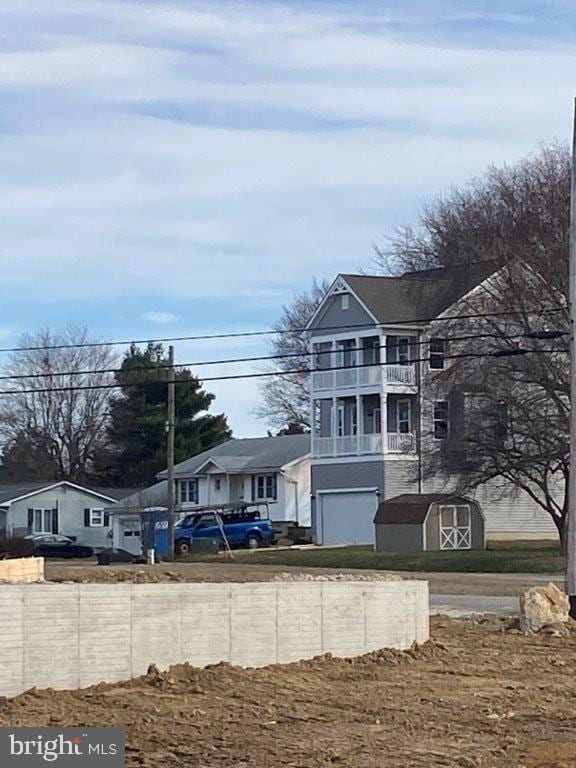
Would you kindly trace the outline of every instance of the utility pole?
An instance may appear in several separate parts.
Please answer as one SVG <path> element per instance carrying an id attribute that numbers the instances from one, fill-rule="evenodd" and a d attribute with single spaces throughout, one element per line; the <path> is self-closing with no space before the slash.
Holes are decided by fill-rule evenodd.
<path id="1" fill-rule="evenodd" d="M 167 482 L 168 486 L 167 499 L 168 525 L 167 536 L 168 554 L 172 556 L 174 552 L 175 497 L 174 470 L 175 415 L 175 390 L 174 367 L 174 346 L 169 346 L 169 363 L 167 373 L 168 377 L 167 392 L 167 420 L 166 424 L 167 440 Z"/>
<path id="2" fill-rule="evenodd" d="M 574 105 L 572 159 L 569 246 L 569 299 L 570 321 L 570 450 L 569 473 L 568 504 L 567 517 L 565 522 L 566 552 L 567 559 L 566 570 L 566 591 L 570 600 L 570 615 L 576 619 L 576 99 Z"/>

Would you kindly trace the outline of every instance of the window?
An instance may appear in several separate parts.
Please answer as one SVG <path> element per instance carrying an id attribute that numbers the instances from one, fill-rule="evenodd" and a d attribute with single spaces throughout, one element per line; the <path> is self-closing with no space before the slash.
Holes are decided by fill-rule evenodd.
<path id="1" fill-rule="evenodd" d="M 363 363 L 366 365 L 377 365 L 380 361 L 380 341 L 379 337 L 370 337 L 363 340 Z"/>
<path id="2" fill-rule="evenodd" d="M 52 524 L 52 509 L 33 509 L 33 524 L 32 533 L 53 533 Z"/>
<path id="3" fill-rule="evenodd" d="M 409 363 L 410 353 L 409 354 L 410 346 L 410 339 L 407 337 L 399 337 L 397 341 L 397 362 L 402 365 L 405 365 Z"/>
<path id="4" fill-rule="evenodd" d="M 219 492 L 221 489 L 221 479 L 219 478 L 215 478 L 214 483 L 215 491 Z"/>
<path id="5" fill-rule="evenodd" d="M 344 404 L 339 404 L 336 408 L 336 435 L 340 437 L 345 434 L 345 408 Z"/>
<path id="6" fill-rule="evenodd" d="M 374 408 L 372 416 L 373 420 L 373 434 L 381 434 L 381 407 L 376 407 L 378 408 Z"/>
<path id="7" fill-rule="evenodd" d="M 179 480 L 180 494 L 180 503 L 184 504 L 188 503 L 193 504 L 198 504 L 198 487 L 197 480 Z"/>
<path id="8" fill-rule="evenodd" d="M 349 294 L 343 294 L 341 297 L 341 309 L 344 310 L 348 310 L 349 308 Z"/>
<path id="9" fill-rule="evenodd" d="M 356 339 L 347 339 L 349 340 L 337 341 L 336 367 L 346 367 L 355 366 L 357 358 L 356 345 Z"/>
<path id="10" fill-rule="evenodd" d="M 104 517 L 102 509 L 90 509 L 90 527 L 102 527 L 104 524 Z"/>
<path id="11" fill-rule="evenodd" d="M 351 435 L 357 436 L 358 432 L 358 418 L 357 407 L 356 403 L 353 403 L 351 409 Z"/>
<path id="12" fill-rule="evenodd" d="M 397 402 L 397 432 L 403 434 L 408 434 L 411 430 L 411 404 L 409 399 L 399 399 Z"/>
<path id="13" fill-rule="evenodd" d="M 441 338 L 430 338 L 429 361 L 429 368 L 435 370 L 442 370 L 445 366 L 446 344 L 446 340 Z"/>
<path id="14" fill-rule="evenodd" d="M 218 525 L 218 522 L 214 513 L 202 514 L 196 522 L 195 528 L 198 529 L 213 527 Z"/>
<path id="15" fill-rule="evenodd" d="M 433 408 L 433 438 L 439 440 L 448 438 L 448 401 L 435 401 Z"/>
<path id="16" fill-rule="evenodd" d="M 255 500 L 276 500 L 277 496 L 276 474 L 268 474 L 266 475 L 259 475 L 255 477 L 255 492 L 254 496 Z"/>

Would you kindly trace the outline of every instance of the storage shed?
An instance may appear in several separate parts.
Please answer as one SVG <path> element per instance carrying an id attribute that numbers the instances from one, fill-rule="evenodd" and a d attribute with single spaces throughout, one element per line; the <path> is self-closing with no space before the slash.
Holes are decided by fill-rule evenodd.
<path id="1" fill-rule="evenodd" d="M 427 551 L 485 549 L 485 519 L 480 505 L 475 501 L 466 497 L 447 494 L 403 494 L 383 501 L 379 506 L 374 520 L 376 551 Z"/>

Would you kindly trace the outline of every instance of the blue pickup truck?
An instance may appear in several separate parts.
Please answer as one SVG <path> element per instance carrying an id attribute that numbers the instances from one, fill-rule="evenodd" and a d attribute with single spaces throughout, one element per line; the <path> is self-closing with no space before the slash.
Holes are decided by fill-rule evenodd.
<path id="1" fill-rule="evenodd" d="M 274 543 L 275 537 L 271 521 L 267 519 L 261 519 L 260 513 L 257 509 L 251 510 L 246 506 L 238 509 L 222 511 L 215 510 L 195 512 L 187 515 L 175 525 L 174 536 L 176 553 L 180 555 L 188 554 L 191 550 L 193 539 L 212 539 L 223 543 L 222 528 L 230 547 L 245 547 L 251 549 L 256 549 L 262 546 L 268 546 Z"/>

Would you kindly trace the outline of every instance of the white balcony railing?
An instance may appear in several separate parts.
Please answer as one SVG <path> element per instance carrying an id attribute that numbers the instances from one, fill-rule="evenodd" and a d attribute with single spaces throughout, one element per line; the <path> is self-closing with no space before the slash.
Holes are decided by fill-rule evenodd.
<path id="1" fill-rule="evenodd" d="M 397 384 L 414 385 L 416 382 L 415 366 L 410 364 L 408 365 L 393 364 L 395 365 L 385 365 L 386 375 L 386 380 L 388 384 Z"/>
<path id="2" fill-rule="evenodd" d="M 312 455 L 318 458 L 338 456 L 383 454 L 384 446 L 384 436 L 380 434 L 364 434 L 362 435 L 351 435 L 332 437 L 323 437 L 313 436 L 312 449 Z M 387 450 L 391 453 L 414 453 L 416 449 L 416 441 L 414 433 L 388 433 L 387 438 Z"/>
<path id="3" fill-rule="evenodd" d="M 416 437 L 414 433 L 388 433 L 387 437 L 388 439 L 388 452 L 395 453 L 414 453 L 416 449 Z"/>
<path id="4" fill-rule="evenodd" d="M 312 372 L 312 389 L 317 392 L 321 391 L 345 389 L 354 389 L 358 387 L 379 386 L 384 375 L 386 383 L 390 385 L 416 385 L 416 373 L 414 365 L 387 364 L 352 368 L 346 368 L 331 370 L 318 370 Z"/>

